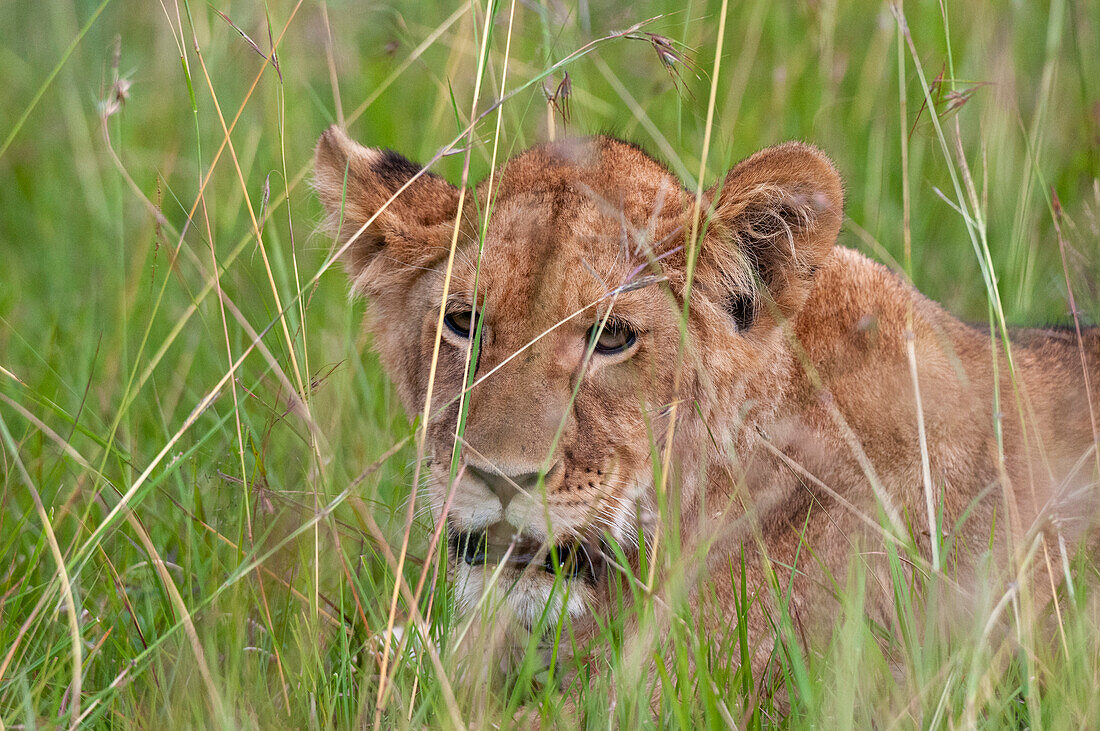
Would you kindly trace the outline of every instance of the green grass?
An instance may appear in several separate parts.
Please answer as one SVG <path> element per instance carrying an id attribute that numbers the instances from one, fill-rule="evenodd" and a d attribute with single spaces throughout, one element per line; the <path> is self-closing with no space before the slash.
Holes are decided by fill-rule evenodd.
<path id="1" fill-rule="evenodd" d="M 357 139 L 427 161 L 468 125 L 486 9 L 482 2 L 216 4 L 264 53 L 280 37 L 276 68 L 206 3 L 13 2 L 0 5 L 0 505 L 0 726 L 357 726 L 374 720 L 381 642 L 396 581 L 388 554 L 402 544 L 414 453 L 411 427 L 370 349 L 338 265 L 322 272 L 331 243 L 315 233 L 321 211 L 307 184 L 313 144 L 324 127 L 343 118 Z M 510 38 L 507 2 L 500 3 L 489 40 L 480 111 L 498 95 L 508 42 L 507 90 L 519 89 L 594 40 L 586 55 L 569 61 L 571 119 L 556 134 L 607 132 L 641 143 L 694 185 L 700 168 L 708 185 L 734 162 L 767 144 L 798 137 L 828 150 L 848 183 L 843 243 L 903 269 L 920 289 L 969 321 L 986 322 L 999 310 L 1009 324 L 1071 322 L 1049 195 L 1055 189 L 1065 211 L 1069 275 L 1083 318 L 1096 323 L 1100 310 L 1100 5 L 1082 0 L 1000 4 L 912 2 L 905 7 L 914 56 L 887 4 L 736 2 L 729 7 L 715 96 L 710 94 L 721 2 L 518 2 Z M 862 619 L 863 576 L 837 577 L 845 602 L 831 645 L 805 654 L 786 618 L 774 617 L 782 642 L 774 688 L 759 696 L 739 660 L 752 637 L 698 635 L 692 611 L 674 602 L 672 632 L 642 658 L 622 640 L 624 616 L 609 622 L 612 663 L 577 700 L 592 725 L 752 726 L 775 723 L 789 704 L 789 725 L 1091 727 L 1100 722 L 1098 620 L 1088 592 L 1096 567 L 1080 559 L 1072 598 L 1063 590 L 1057 619 L 1036 621 L 996 593 L 981 599 L 972 626 L 946 628 L 936 622 L 936 586 L 910 586 L 899 568 L 893 589 L 901 608 L 920 592 L 933 610 L 882 629 Z M 552 723 L 564 700 L 533 653 L 491 693 L 467 689 L 419 643 L 388 660 L 393 690 L 380 720 L 389 726 L 477 725 L 535 713 Z M 447 638 L 458 623 L 428 544 L 433 526 L 419 512 L 403 577 L 414 588 L 425 567 L 427 589 L 419 604 L 447 669 Z M 547 138 L 548 114 L 540 80 L 503 103 L 499 137 L 501 158 Z M 647 41 L 608 36 L 658 14 L 645 28 L 689 48 L 698 68 L 671 77 Z M 486 176 L 496 133 L 495 113 L 479 122 L 469 157 L 471 181 Z M 956 192 L 958 139 L 977 188 L 977 210 Z M 453 181 L 460 179 L 465 155 L 445 156 L 434 168 Z M 924 82 L 947 78 L 932 94 L 939 125 L 925 107 Z M 907 252 L 903 175 L 908 183 L 910 248 Z M 711 103 L 713 118 L 706 161 L 701 160 Z"/>

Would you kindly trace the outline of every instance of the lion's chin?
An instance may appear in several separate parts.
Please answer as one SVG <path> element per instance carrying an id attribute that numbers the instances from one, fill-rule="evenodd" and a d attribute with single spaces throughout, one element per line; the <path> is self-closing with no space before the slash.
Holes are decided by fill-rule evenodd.
<path id="1" fill-rule="evenodd" d="M 479 530 L 462 530 L 451 524 L 448 530 L 448 547 L 453 569 L 453 586 L 459 612 L 465 615 L 479 615 L 482 624 L 492 626 L 524 643 L 533 633 L 552 634 L 564 618 L 575 620 L 588 615 L 601 580 L 607 571 L 603 548 L 599 541 L 586 542 L 573 538 L 559 541 L 551 545 L 501 522 Z"/>
<path id="2" fill-rule="evenodd" d="M 586 615 L 594 597 L 594 586 L 588 581 L 548 572 L 535 565 L 519 566 L 507 563 L 486 563 L 471 565 L 460 559 L 453 563 L 455 573 L 453 584 L 458 608 L 463 615 L 478 613 L 492 625 L 500 628 L 502 632 L 518 629 L 528 636 L 533 631 L 552 632 L 566 614 L 570 619 L 577 619 Z"/>

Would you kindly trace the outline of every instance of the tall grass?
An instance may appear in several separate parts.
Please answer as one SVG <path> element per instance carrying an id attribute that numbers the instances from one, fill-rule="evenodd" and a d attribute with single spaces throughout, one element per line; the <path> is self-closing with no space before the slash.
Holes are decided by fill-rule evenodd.
<path id="1" fill-rule="evenodd" d="M 585 3 L 231 3 L 17 2 L 0 5 L 0 480 L 0 726 L 479 726 L 588 718 L 591 725 L 810 725 L 1091 727 L 1100 722 L 1100 626 L 1091 594 L 1096 568 L 1086 557 L 1070 558 L 1056 606 L 1032 607 L 992 587 L 971 607 L 972 626 L 946 626 L 935 584 L 909 581 L 904 556 L 889 546 L 898 626 L 874 626 L 863 613 L 866 575 L 832 576 L 844 601 L 830 645 L 806 652 L 788 615 L 775 616 L 776 673 L 751 678 L 743 621 L 718 636 L 700 633 L 701 619 L 676 590 L 665 607 L 672 629 L 641 652 L 623 637 L 631 626 L 653 632 L 654 604 L 643 600 L 606 622 L 607 663 L 550 665 L 534 645 L 491 689 L 476 687 L 454 670 L 449 645 L 468 621 L 454 612 L 430 515 L 408 497 L 419 471 L 416 414 L 407 421 L 360 328 L 361 304 L 351 302 L 328 240 L 314 234 L 321 212 L 307 185 L 313 144 L 326 125 L 339 121 L 367 145 L 392 147 L 454 181 L 483 179 L 499 160 L 550 136 L 611 131 L 657 153 L 695 191 L 757 148 L 793 137 L 812 141 L 834 157 L 848 183 L 843 243 L 892 265 L 960 316 L 998 328 L 1021 323 L 1072 323 L 1067 287 L 1084 322 L 1100 316 L 1100 6 L 1094 3 L 938 4 L 720 2 Z M 614 591 L 642 598 L 653 572 L 620 578 Z M 568 120 L 546 103 L 569 72 Z M 753 599 L 734 563 L 727 579 L 740 587 L 742 620 Z M 568 647 L 570 628 L 549 627 Z"/>

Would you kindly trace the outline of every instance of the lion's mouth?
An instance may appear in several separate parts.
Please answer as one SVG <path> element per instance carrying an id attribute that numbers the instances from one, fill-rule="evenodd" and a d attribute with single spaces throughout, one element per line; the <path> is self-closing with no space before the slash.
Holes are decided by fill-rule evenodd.
<path id="1" fill-rule="evenodd" d="M 450 531 L 450 545 L 453 557 L 470 566 L 500 564 L 521 568 L 536 567 L 549 574 L 560 574 L 567 579 L 582 579 L 595 584 L 602 554 L 598 546 L 576 541 L 562 543 L 551 546 L 520 536 L 512 536 L 505 540 L 496 535 L 497 531 L 464 532 Z"/>

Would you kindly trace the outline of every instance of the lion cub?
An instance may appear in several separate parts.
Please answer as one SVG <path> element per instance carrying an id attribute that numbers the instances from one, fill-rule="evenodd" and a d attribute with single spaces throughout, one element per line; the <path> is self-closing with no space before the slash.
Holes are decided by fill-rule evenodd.
<path id="1" fill-rule="evenodd" d="M 355 291 L 366 295 L 373 343 L 409 414 L 423 413 L 428 398 L 426 497 L 436 521 L 445 521 L 456 603 L 468 613 L 500 601 L 493 625 L 503 635 L 551 629 L 568 616 L 575 639 L 595 635 L 598 616 L 632 595 L 621 586 L 655 578 L 638 567 L 661 566 L 657 576 L 709 577 L 707 592 L 688 592 L 725 631 L 735 620 L 731 566 L 742 567 L 754 598 L 748 618 L 754 665 L 772 655 L 772 586 L 790 588 L 786 606 L 807 636 L 830 623 L 853 556 L 868 570 L 866 612 L 889 627 L 895 599 L 884 546 L 891 542 L 905 557 L 905 570 L 946 576 L 965 597 L 982 556 L 992 556 L 1002 579 L 1033 564 L 1036 547 L 1071 551 L 1095 512 L 1100 374 L 1100 332 L 1023 331 L 1004 344 L 955 318 L 887 268 L 836 244 L 843 212 L 843 183 L 829 158 L 811 146 L 793 142 L 762 150 L 734 167 L 698 200 L 668 169 L 631 144 L 601 136 L 540 145 L 519 154 L 466 194 L 391 150 L 364 148 L 333 126 L 316 145 L 315 182 Z"/>

